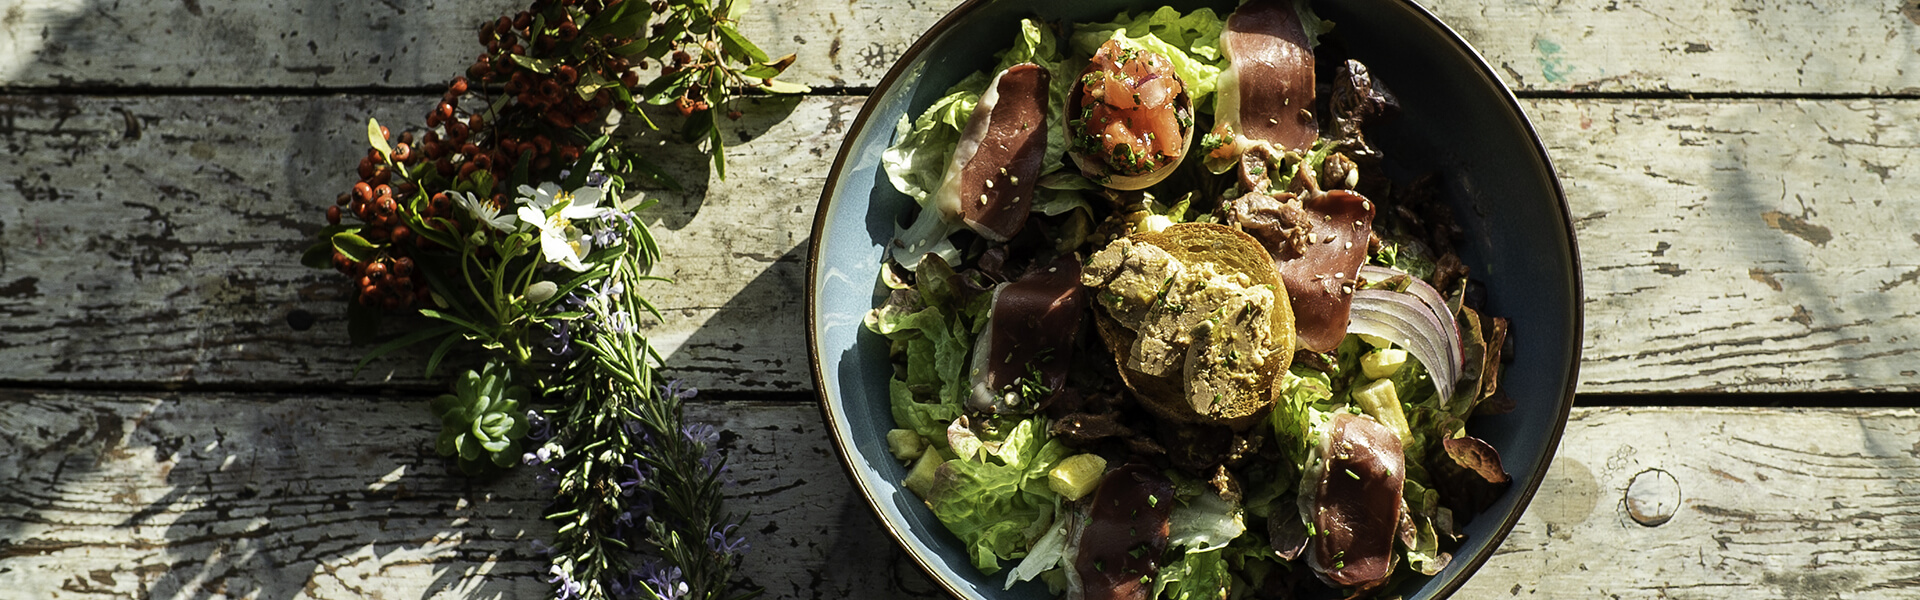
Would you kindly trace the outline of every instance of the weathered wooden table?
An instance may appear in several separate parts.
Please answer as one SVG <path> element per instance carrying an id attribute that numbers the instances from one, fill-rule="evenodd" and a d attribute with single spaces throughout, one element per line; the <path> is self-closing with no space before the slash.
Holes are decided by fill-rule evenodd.
<path id="1" fill-rule="evenodd" d="M 361 349 L 344 344 L 343 285 L 296 262 L 363 145 L 366 117 L 412 122 L 478 51 L 469 25 L 509 10 L 515 0 L 422 3 L 10 0 L 0 24 L 0 274 L 0 598 L 536 597 L 546 592 L 541 492 L 523 475 L 483 483 L 456 476 L 434 452 L 420 355 L 403 356 L 349 377 Z M 1912 0 L 1812 3 L 1771 0 L 1431 0 L 1428 5 L 1480 49 L 1516 91 L 1554 155 L 1576 217 L 1587 296 L 1579 401 L 1548 480 L 1501 550 L 1464 589 L 1461 597 L 1908 598 L 1920 588 L 1920 317 L 1920 4 Z M 915 36 L 951 7 L 951 0 L 761 0 L 748 19 L 748 34 L 771 50 L 799 52 L 794 78 L 817 88 L 809 97 L 757 101 L 732 123 L 731 177 L 719 182 L 686 147 L 663 146 L 660 158 L 693 186 L 652 213 L 675 284 L 649 290 L 669 317 L 653 329 L 671 373 L 704 390 L 692 415 L 723 427 L 734 465 L 733 506 L 753 512 L 746 575 L 775 598 L 936 596 L 939 592 L 894 546 L 850 489 L 820 423 L 804 351 L 802 288 L 808 230 L 823 175 L 864 95 Z M 1670 522 L 1645 527 L 1628 515 L 1627 491 L 1678 493 Z"/>

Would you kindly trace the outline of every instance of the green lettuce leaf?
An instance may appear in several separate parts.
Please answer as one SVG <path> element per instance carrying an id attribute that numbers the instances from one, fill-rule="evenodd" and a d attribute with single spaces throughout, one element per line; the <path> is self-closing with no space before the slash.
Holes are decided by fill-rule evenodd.
<path id="1" fill-rule="evenodd" d="M 974 565 L 987 575 L 1001 570 L 1000 561 L 1024 557 L 1034 542 L 1045 535 L 1061 499 L 1046 486 L 1046 472 L 1073 451 L 1046 436 L 1043 418 L 1032 418 L 999 429 L 1005 436 L 996 440 L 999 449 L 981 453 L 973 459 L 952 460 L 942 464 L 935 476 L 935 483 L 926 500 L 931 510 L 965 546 Z"/>
<path id="2" fill-rule="evenodd" d="M 1182 553 L 1179 559 L 1161 568 L 1154 579 L 1154 598 L 1167 598 L 1171 600 L 1217 600 L 1224 591 L 1232 588 L 1232 576 L 1223 550 L 1216 549 L 1211 551 Z"/>
<path id="3" fill-rule="evenodd" d="M 946 427 L 963 413 L 963 402 L 969 393 L 966 363 L 973 342 L 979 330 L 984 327 L 991 299 L 987 293 L 965 297 L 954 289 L 952 282 L 958 276 L 942 261 L 923 261 L 916 275 L 918 290 L 895 292 L 886 304 L 869 312 L 863 320 L 866 328 L 891 340 L 904 353 L 904 378 L 896 377 L 889 382 L 890 407 L 897 427 L 915 431 L 939 449 L 948 449 Z"/>
<path id="4" fill-rule="evenodd" d="M 949 89 L 949 94 L 938 100 L 922 114 L 912 119 L 903 116 L 895 131 L 896 143 L 882 153 L 882 166 L 895 188 L 923 205 L 938 186 L 961 134 L 989 79 L 984 74 L 976 73 Z"/>
<path id="5" fill-rule="evenodd" d="M 1333 409 L 1334 393 L 1331 379 L 1327 374 L 1302 365 L 1295 365 L 1282 375 L 1281 395 L 1272 412 L 1270 418 L 1276 441 L 1296 469 L 1303 469 L 1316 443 L 1315 429 L 1323 425 L 1330 417 L 1327 413 Z"/>
<path id="6" fill-rule="evenodd" d="M 1191 501 L 1177 504 L 1171 511 L 1169 529 L 1169 545 L 1186 548 L 1188 552 L 1203 552 L 1222 548 L 1246 531 L 1244 515 L 1239 506 L 1229 502 L 1217 494 L 1208 492 L 1199 494 Z"/>
<path id="7" fill-rule="evenodd" d="M 1203 8 L 1184 15 L 1172 8 L 1163 6 L 1152 12 L 1133 15 L 1123 12 L 1112 22 L 1080 24 L 1070 39 L 1070 47 L 1077 54 L 1090 56 L 1109 39 L 1122 39 L 1136 47 L 1148 50 L 1167 57 L 1172 61 L 1176 72 L 1186 84 L 1194 106 L 1199 110 L 1210 111 L 1213 104 L 1211 100 L 1219 76 L 1227 62 L 1219 47 L 1220 36 L 1226 22 L 1211 9 Z"/>

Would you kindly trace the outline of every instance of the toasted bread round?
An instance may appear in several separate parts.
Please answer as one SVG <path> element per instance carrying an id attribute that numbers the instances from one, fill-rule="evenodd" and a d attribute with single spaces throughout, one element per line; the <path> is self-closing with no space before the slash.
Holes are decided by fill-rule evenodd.
<path id="1" fill-rule="evenodd" d="M 1289 367 L 1295 347 L 1293 315 L 1284 285 L 1270 255 L 1254 238 L 1234 228 L 1218 224 L 1188 223 L 1174 225 L 1160 232 L 1134 234 L 1131 239 L 1156 246 L 1186 264 L 1212 263 L 1219 272 L 1244 274 L 1253 285 L 1269 285 L 1274 292 L 1270 339 L 1256 385 L 1217 399 L 1205 413 L 1197 411 L 1187 399 L 1186 384 L 1179 374 L 1156 376 L 1127 368 L 1127 358 L 1138 335 L 1100 310 L 1095 322 L 1110 352 L 1115 356 L 1123 381 L 1149 410 L 1162 417 L 1184 422 L 1210 422 L 1241 429 L 1251 425 L 1277 398 L 1280 376 Z"/>

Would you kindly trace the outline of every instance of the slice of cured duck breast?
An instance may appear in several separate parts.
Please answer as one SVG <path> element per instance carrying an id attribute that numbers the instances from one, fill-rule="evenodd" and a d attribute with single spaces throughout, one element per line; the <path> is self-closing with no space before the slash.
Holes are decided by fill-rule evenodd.
<path id="1" fill-rule="evenodd" d="M 1046 149 L 1050 72 L 1034 63 L 1018 63 L 996 75 L 971 115 L 933 199 L 934 205 L 951 219 L 957 217 L 967 228 L 992 241 L 1006 242 L 1019 232 L 1028 217 Z"/>
<path id="2" fill-rule="evenodd" d="M 1231 132 L 1249 139 L 1265 141 L 1287 150 L 1305 150 L 1318 138 L 1318 127 L 1312 111 L 1315 95 L 1314 58 L 1307 35 L 1293 0 L 1248 0 L 1227 19 L 1219 47 L 1230 63 L 1218 79 L 1215 112 L 1217 133 Z"/>

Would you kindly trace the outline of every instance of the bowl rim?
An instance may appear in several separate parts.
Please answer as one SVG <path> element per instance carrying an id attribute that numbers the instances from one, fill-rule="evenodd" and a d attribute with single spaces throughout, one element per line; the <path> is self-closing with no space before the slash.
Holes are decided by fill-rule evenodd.
<path id="1" fill-rule="evenodd" d="M 964 0 L 915 39 L 867 94 L 865 101 L 843 137 L 818 201 L 810 233 L 805 291 L 807 348 L 817 404 L 842 468 L 875 519 L 912 561 L 951 597 L 968 598 L 964 588 L 935 570 L 925 556 L 921 556 L 910 542 L 909 533 L 888 520 L 875 490 L 867 485 L 846 445 L 850 440 L 835 418 L 833 404 L 826 394 L 825 366 L 819 351 L 819 308 L 816 297 L 822 246 L 818 241 L 828 224 L 826 219 L 852 146 L 850 142 L 865 132 L 876 105 L 871 98 L 891 88 L 906 73 L 908 65 L 936 40 L 982 6 L 1002 0 Z M 1573 303 L 1571 338 L 1578 344 L 1584 337 L 1584 287 L 1577 238 L 1562 181 L 1544 142 L 1513 91 L 1503 82 L 1485 57 L 1456 31 L 1415 0 L 1387 0 L 1405 6 L 1466 53 L 1477 73 L 1496 89 L 1506 109 L 1518 116 L 1519 125 L 1547 173 L 1553 198 L 1564 218 L 1560 224 L 1568 244 Z M 1459 576 L 1443 583 L 1431 598 L 1442 599 L 1452 596 L 1494 554 L 1523 515 L 1551 467 L 1573 407 L 1581 356 L 1577 344 L 1568 366 L 1558 414 L 1539 461 L 1520 487 L 1513 510 L 1503 516 L 1489 536 L 1487 550 L 1469 558 Z"/>

